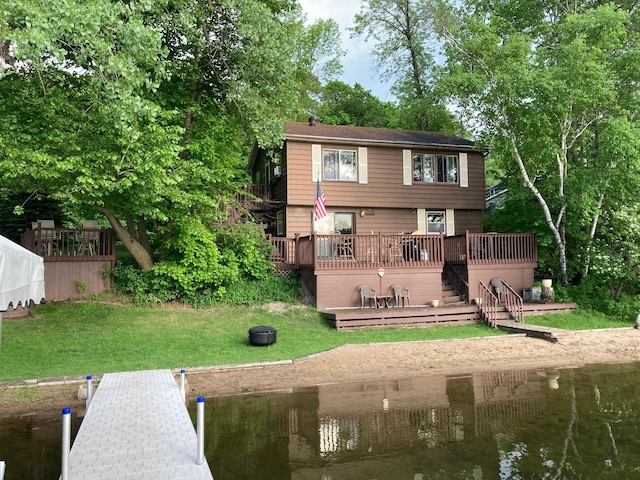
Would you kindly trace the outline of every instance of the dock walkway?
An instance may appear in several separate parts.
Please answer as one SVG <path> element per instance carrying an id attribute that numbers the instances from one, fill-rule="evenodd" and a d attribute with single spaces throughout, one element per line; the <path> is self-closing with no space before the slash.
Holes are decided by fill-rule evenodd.
<path id="1" fill-rule="evenodd" d="M 73 444 L 69 457 L 69 479 L 76 480 L 147 480 L 214 479 L 205 458 L 203 465 L 197 465 L 197 436 L 177 383 L 170 370 L 147 371 L 105 374 L 100 382 Z"/>

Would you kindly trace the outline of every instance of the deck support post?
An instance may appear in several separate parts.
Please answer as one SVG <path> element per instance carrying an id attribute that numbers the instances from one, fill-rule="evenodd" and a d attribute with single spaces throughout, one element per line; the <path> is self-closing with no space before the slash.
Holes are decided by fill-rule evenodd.
<path id="1" fill-rule="evenodd" d="M 69 459 L 70 449 L 71 427 L 71 408 L 66 408 L 62 409 L 63 418 L 62 441 L 62 460 L 60 480 L 69 480 Z"/>
<path id="2" fill-rule="evenodd" d="M 88 410 L 92 399 L 92 377 L 93 376 L 89 375 L 86 377 L 87 383 L 87 388 L 86 405 L 85 407 L 87 411 Z"/>
<path id="3" fill-rule="evenodd" d="M 197 436 L 197 457 L 196 462 L 198 465 L 202 465 L 204 461 L 204 405 L 205 399 L 201 396 L 197 398 L 197 426 L 196 430 Z"/>

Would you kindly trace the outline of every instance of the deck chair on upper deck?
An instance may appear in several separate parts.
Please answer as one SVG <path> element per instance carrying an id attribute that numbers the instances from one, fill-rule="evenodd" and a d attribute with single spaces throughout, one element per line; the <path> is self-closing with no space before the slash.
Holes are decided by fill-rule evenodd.
<path id="1" fill-rule="evenodd" d="M 76 234 L 76 238 L 79 243 L 79 249 L 78 254 L 82 255 L 86 252 L 90 255 L 96 255 L 99 248 L 100 231 L 98 231 L 100 228 L 97 220 L 84 220 L 83 223 L 82 231 Z"/>
<path id="2" fill-rule="evenodd" d="M 390 286 L 390 288 L 394 294 L 396 307 L 400 307 L 400 302 L 402 302 L 402 306 L 411 306 L 410 301 L 409 290 L 403 287 L 399 284 L 395 284 Z"/>
<path id="3" fill-rule="evenodd" d="M 364 308 L 367 301 L 369 302 L 369 306 L 371 306 L 371 300 L 373 300 L 374 305 L 377 309 L 378 305 L 376 291 L 367 285 L 361 285 L 356 289 L 359 291 L 361 300 L 361 308 Z"/>
<path id="4" fill-rule="evenodd" d="M 58 241 L 60 238 L 59 232 L 55 228 L 55 224 L 54 220 L 42 220 L 38 219 L 37 222 L 32 222 L 32 229 L 37 231 L 36 238 L 37 244 L 36 249 L 39 254 L 43 251 L 50 256 L 56 253 L 58 246 Z"/>

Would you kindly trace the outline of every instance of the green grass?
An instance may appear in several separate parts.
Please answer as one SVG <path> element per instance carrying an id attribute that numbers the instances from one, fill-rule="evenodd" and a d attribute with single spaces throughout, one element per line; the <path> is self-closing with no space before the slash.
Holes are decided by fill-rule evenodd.
<path id="1" fill-rule="evenodd" d="M 608 317 L 598 312 L 579 310 L 572 313 L 561 313 L 537 316 L 530 317 L 526 317 L 525 321 L 529 324 L 543 326 L 558 328 L 569 330 L 582 330 L 631 327 L 633 323 L 629 321 Z"/>
<path id="2" fill-rule="evenodd" d="M 103 304 L 98 301 L 85 301 L 38 306 L 32 309 L 35 318 L 23 320 L 4 320 L 2 327 L 2 347 L 0 351 L 0 381 L 5 381 L 161 368 L 182 368 L 286 360 L 322 351 L 345 344 L 412 341 L 499 335 L 504 333 L 480 324 L 406 329 L 371 329 L 343 332 L 330 328 L 315 309 L 288 305 L 280 313 L 257 307 L 239 307 L 208 310 L 146 308 Z M 612 324 L 611 320 L 588 314 L 582 313 L 536 317 L 536 323 L 566 328 L 577 322 L 590 328 L 631 325 Z M 248 347 L 247 342 L 248 329 L 257 325 L 270 325 L 277 329 L 277 342 L 270 347 Z"/>

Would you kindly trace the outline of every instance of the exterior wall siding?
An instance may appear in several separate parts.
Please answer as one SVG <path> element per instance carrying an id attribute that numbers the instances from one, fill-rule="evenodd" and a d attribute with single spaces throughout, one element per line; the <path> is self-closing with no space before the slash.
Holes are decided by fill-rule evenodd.
<path id="1" fill-rule="evenodd" d="M 318 309 L 333 308 L 349 308 L 360 307 L 361 303 L 360 296 L 357 287 L 366 283 L 380 295 L 391 295 L 390 285 L 397 283 L 410 290 L 411 306 L 426 306 L 433 300 L 442 301 L 441 268 L 433 268 L 421 269 L 413 271 L 399 268 L 389 268 L 384 270 L 384 277 L 379 277 L 377 269 L 350 271 L 316 271 L 317 284 L 316 299 Z"/>
<path id="2" fill-rule="evenodd" d="M 321 181 L 328 213 L 344 212 L 355 214 L 355 233 L 408 233 L 418 229 L 416 209 L 436 210 L 455 209 L 455 233 L 467 231 L 482 232 L 482 213 L 484 205 L 484 159 L 480 153 L 468 152 L 468 169 L 469 187 L 463 188 L 457 185 L 423 184 L 403 185 L 402 149 L 386 147 L 367 147 L 367 184 L 341 181 Z M 316 194 L 316 184 L 313 180 L 311 156 L 313 144 L 289 141 L 286 150 L 286 201 L 288 206 L 286 210 L 286 236 L 293 237 L 295 233 L 306 235 L 311 233 L 311 216 Z M 350 149 L 358 150 L 357 146 L 324 143 L 321 148 Z M 366 215 L 359 216 L 362 209 Z"/>
<path id="3" fill-rule="evenodd" d="M 454 185 L 416 183 L 412 185 L 403 185 L 402 149 L 396 148 L 368 147 L 368 184 L 361 184 L 356 182 L 334 181 L 323 181 L 322 186 L 326 199 L 327 207 L 339 207 L 349 205 L 364 205 L 369 208 L 426 208 L 483 209 L 485 200 L 484 173 L 484 160 L 481 154 L 472 152 L 468 153 L 468 165 L 469 187 L 465 188 Z M 311 143 L 289 142 L 287 150 L 287 203 L 295 205 L 313 205 L 316 185 L 312 178 Z M 333 144 L 323 144 L 322 148 L 358 149 L 357 147 Z"/>
<path id="4" fill-rule="evenodd" d="M 58 301 L 81 297 L 106 291 L 109 287 L 108 280 L 105 280 L 104 271 L 112 268 L 111 263 L 103 261 L 61 262 L 55 262 L 45 261 L 45 292 L 47 301 Z M 77 282 L 85 282 L 88 284 L 87 289 L 83 292 L 79 292 Z"/>

